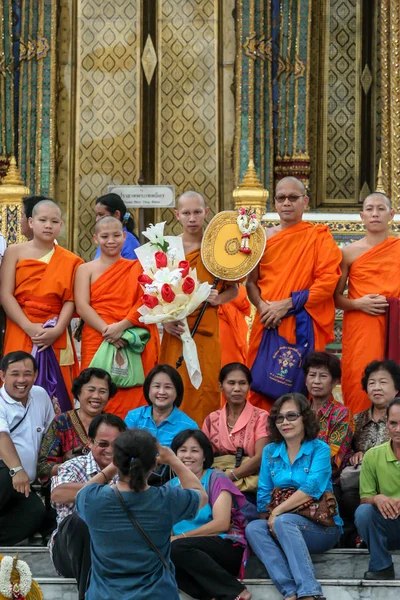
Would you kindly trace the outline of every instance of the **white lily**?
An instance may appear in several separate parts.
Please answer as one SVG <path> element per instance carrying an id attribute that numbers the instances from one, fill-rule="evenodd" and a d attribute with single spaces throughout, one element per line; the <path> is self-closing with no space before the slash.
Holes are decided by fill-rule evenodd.
<path id="1" fill-rule="evenodd" d="M 150 224 L 142 234 L 149 240 L 151 244 L 156 245 L 164 245 L 164 227 L 166 222 L 162 222 L 154 225 Z"/>
<path id="2" fill-rule="evenodd" d="M 176 286 L 182 278 L 181 269 L 175 269 L 171 271 L 168 267 L 163 267 L 165 268 L 160 269 L 155 273 L 154 278 L 154 284 L 159 286 L 160 289 L 163 284 L 167 283 L 172 286 Z"/>

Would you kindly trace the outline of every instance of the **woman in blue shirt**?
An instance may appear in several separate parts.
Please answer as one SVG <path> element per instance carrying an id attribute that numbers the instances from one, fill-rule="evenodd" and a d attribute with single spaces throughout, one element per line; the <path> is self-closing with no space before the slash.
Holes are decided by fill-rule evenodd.
<path id="1" fill-rule="evenodd" d="M 197 513 L 207 502 L 207 494 L 198 479 L 175 455 L 169 448 L 160 447 L 153 436 L 142 430 L 127 430 L 114 441 L 113 459 L 118 475 L 117 487 L 128 509 L 157 548 L 170 568 L 165 567 L 160 557 L 131 522 L 113 488 L 109 485 L 93 484 L 82 488 L 76 498 L 76 511 L 88 526 L 91 539 L 92 570 L 88 589 L 85 596 L 86 600 L 113 600 L 122 598 L 140 600 L 179 600 L 179 595 L 170 558 L 170 543 L 171 531 L 175 524 L 183 519 L 193 519 Z M 178 474 L 183 488 L 154 487 L 148 486 L 148 478 L 155 465 L 157 459 L 168 465 Z"/>
<path id="2" fill-rule="evenodd" d="M 188 429 L 197 429 L 197 423 L 178 408 L 182 402 L 184 391 L 183 381 L 177 370 L 170 366 L 161 364 L 153 368 L 147 376 L 143 385 L 143 393 L 149 406 L 139 408 L 129 411 L 125 419 L 126 425 L 130 428 L 146 429 L 157 439 L 160 445 L 170 447 L 175 436 L 182 431 Z M 155 471 L 150 481 L 151 485 L 161 485 L 170 479 L 169 470 L 160 465 Z"/>
<path id="3" fill-rule="evenodd" d="M 262 519 L 251 522 L 246 529 L 246 536 L 255 553 L 264 564 L 276 587 L 286 600 L 311 600 L 315 598 L 323 599 L 321 584 L 315 579 L 310 553 L 321 553 L 333 548 L 340 538 L 343 523 L 339 515 L 334 516 L 335 526 L 327 527 L 291 512 L 311 499 L 319 499 L 325 491 L 332 491 L 330 449 L 326 443 L 317 439 L 319 425 L 307 399 L 300 394 L 287 394 L 276 400 L 269 417 L 269 430 L 271 443 L 264 448 L 259 479 L 257 502 Z M 267 507 L 270 501 L 272 492 L 275 487 L 297 489 L 292 495 L 269 513 Z"/>
<path id="4" fill-rule="evenodd" d="M 127 210 L 123 201 L 119 195 L 114 193 L 110 193 L 98 198 L 95 205 L 96 222 L 106 216 L 113 216 L 121 221 L 123 225 L 123 230 L 126 234 L 126 238 L 120 255 L 124 258 L 133 260 L 138 258 L 134 250 L 140 246 L 140 242 L 134 233 L 134 221 L 131 215 Z M 99 258 L 101 249 L 97 248 L 95 258 Z"/>
<path id="5" fill-rule="evenodd" d="M 247 544 L 244 534 L 245 519 L 241 510 L 246 502 L 243 495 L 223 472 L 211 469 L 213 454 L 211 443 L 203 432 L 194 429 L 181 432 L 174 439 L 171 447 L 181 461 L 197 476 L 208 495 L 208 501 L 192 521 L 183 520 L 174 526 L 171 550 L 171 557 L 176 569 L 176 578 L 180 589 L 194 598 L 214 598 L 220 600 L 251 600 L 251 594 L 238 579 L 239 574 L 243 579 L 243 568 L 247 554 Z M 172 488 L 181 487 L 181 482 L 178 474 L 168 485 Z"/>

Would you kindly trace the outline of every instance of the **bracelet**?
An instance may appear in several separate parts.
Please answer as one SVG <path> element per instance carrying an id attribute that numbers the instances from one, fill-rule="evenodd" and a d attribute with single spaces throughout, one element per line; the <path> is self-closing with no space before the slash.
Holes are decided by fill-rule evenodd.
<path id="1" fill-rule="evenodd" d="M 182 536 L 185 538 L 187 538 L 186 534 L 183 532 L 182 531 Z"/>
<path id="2" fill-rule="evenodd" d="M 104 472 L 102 470 L 98 473 L 101 474 L 102 474 L 104 478 L 106 484 L 110 483 L 109 482 L 109 481 L 106 476 Z"/>
<path id="3" fill-rule="evenodd" d="M 234 481 L 239 481 L 239 479 L 236 475 L 233 470 L 230 470 L 230 472 L 234 478 L 236 480 Z"/>

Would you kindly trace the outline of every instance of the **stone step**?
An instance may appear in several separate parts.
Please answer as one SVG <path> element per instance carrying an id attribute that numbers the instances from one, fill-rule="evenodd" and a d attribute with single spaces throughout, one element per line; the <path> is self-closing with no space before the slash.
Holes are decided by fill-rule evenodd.
<path id="1" fill-rule="evenodd" d="M 315 569 L 316 577 L 321 580 L 362 579 L 365 571 L 368 570 L 369 556 L 368 550 L 362 549 L 335 549 L 323 554 L 313 555 L 312 558 Z M 256 580 L 263 580 L 268 578 L 268 574 L 264 566 L 255 555 L 251 555 L 247 564 L 245 574 L 246 579 Z M 400 555 L 398 551 L 393 554 L 393 561 L 395 568 L 396 574 L 399 579 L 400 586 Z"/>
<path id="2" fill-rule="evenodd" d="M 368 550 L 356 550 L 338 549 L 320 555 L 312 556 L 317 576 L 322 585 L 327 600 L 398 600 L 400 596 L 400 552 L 395 552 L 393 556 L 396 572 L 399 579 L 394 581 L 382 581 L 370 582 L 362 579 L 363 573 L 368 567 Z M 25 560 L 29 564 L 35 579 L 41 588 L 44 596 L 44 600 L 77 600 L 76 585 L 74 579 L 66 579 L 58 576 L 51 562 L 47 548 L 41 547 L 0 547 L 0 554 L 14 555 L 17 551 L 20 559 Z M 281 597 L 268 577 L 264 567 L 255 556 L 251 556 L 246 569 L 245 583 L 253 595 L 253 600 L 281 600 Z M 188 595 L 181 593 L 181 600 L 191 600 Z"/>

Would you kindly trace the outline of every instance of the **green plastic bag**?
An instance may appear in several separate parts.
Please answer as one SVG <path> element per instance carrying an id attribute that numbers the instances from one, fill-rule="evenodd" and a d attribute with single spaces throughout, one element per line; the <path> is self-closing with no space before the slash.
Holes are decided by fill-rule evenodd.
<path id="1" fill-rule="evenodd" d="M 142 362 L 140 355 L 143 351 L 150 338 L 150 332 L 146 329 L 137 327 L 125 330 L 121 337 L 129 343 L 123 348 L 119 349 L 107 341 L 103 341 L 93 358 L 89 366 L 103 369 L 110 373 L 111 379 L 118 387 L 127 388 L 141 386 L 145 379 Z"/>

